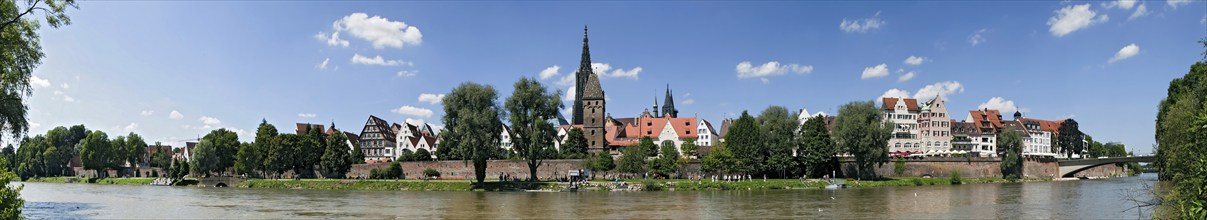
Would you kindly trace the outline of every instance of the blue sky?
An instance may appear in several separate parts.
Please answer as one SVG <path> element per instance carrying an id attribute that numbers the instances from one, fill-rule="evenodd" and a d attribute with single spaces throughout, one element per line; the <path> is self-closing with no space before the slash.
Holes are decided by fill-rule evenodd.
<path id="1" fill-rule="evenodd" d="M 592 61 L 607 66 L 601 82 L 609 97 L 608 112 L 617 117 L 634 117 L 662 97 L 669 83 L 681 115 L 694 115 L 716 122 L 748 109 L 754 115 L 771 105 L 833 113 L 840 104 L 890 95 L 946 96 L 951 114 L 962 120 L 969 110 L 985 107 L 1007 110 L 1020 109 L 1029 117 L 1054 120 L 1072 117 L 1080 122 L 1082 130 L 1102 141 L 1118 141 L 1139 152 L 1151 151 L 1156 107 L 1171 79 L 1184 75 L 1205 49 L 1195 41 L 1207 35 L 1207 4 L 1201 1 L 1083 2 L 1079 1 L 977 2 L 924 1 L 788 2 L 242 2 L 85 2 L 70 13 L 73 25 L 40 31 L 46 59 L 34 74 L 35 93 L 29 100 L 32 135 L 59 126 L 81 124 L 116 135 L 134 131 L 153 141 L 177 144 L 223 126 L 240 132 L 242 141 L 249 141 L 262 117 L 286 133 L 295 122 L 334 123 L 341 129 L 358 131 L 370 113 L 392 122 L 419 120 L 439 124 L 442 106 L 431 99 L 466 81 L 494 85 L 504 100 L 519 77 L 537 77 L 554 89 L 566 91 L 572 86 L 561 80 L 578 68 L 583 25 L 589 25 Z"/>

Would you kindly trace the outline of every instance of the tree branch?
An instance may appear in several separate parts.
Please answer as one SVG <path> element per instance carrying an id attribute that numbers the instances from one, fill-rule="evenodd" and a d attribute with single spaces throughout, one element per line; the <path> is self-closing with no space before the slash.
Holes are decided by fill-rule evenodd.
<path id="1" fill-rule="evenodd" d="M 35 6 L 42 0 L 35 0 L 29 5 L 25 12 L 23 12 L 12 19 L 12 20 L 4 22 L 3 24 L 0 24 L 0 31 L 4 30 L 6 27 L 21 20 L 21 16 L 22 17 L 33 12 L 34 9 L 41 9 L 45 11 L 49 11 L 48 10 L 43 8 L 37 7 Z M 13 0 L 14 2 L 14 7 L 15 5 L 15 0 Z"/>

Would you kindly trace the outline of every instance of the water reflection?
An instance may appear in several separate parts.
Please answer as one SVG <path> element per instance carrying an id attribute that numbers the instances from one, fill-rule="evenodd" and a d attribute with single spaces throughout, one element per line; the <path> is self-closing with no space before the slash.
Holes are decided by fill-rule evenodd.
<path id="1" fill-rule="evenodd" d="M 690 218 L 713 219 L 754 218 L 839 219 L 977 219 L 994 218 L 1017 219 L 1061 219 L 1148 218 L 1146 213 L 1125 210 L 1134 205 L 1124 201 L 1125 190 L 1144 190 L 1143 184 L 1155 182 L 1155 177 L 1143 176 L 1098 180 L 945 186 L 894 187 L 864 189 L 818 190 L 658 192 L 590 192 L 568 193 L 344 191 L 312 190 L 273 190 L 257 189 L 90 185 L 85 184 L 27 183 L 22 195 L 27 201 L 24 213 L 31 219 L 145 218 L 156 219 L 207 218 L 251 219 L 299 218 L 317 218 L 486 219 L 540 218 L 565 219 L 588 218 Z"/>

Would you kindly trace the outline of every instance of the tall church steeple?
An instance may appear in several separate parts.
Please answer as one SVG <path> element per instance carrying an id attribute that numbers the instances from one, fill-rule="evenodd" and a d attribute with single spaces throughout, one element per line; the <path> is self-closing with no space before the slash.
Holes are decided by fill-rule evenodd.
<path id="1" fill-rule="evenodd" d="M 667 87 L 663 105 L 662 108 L 662 114 L 666 114 L 671 116 L 673 118 L 677 118 L 677 114 L 678 112 L 674 107 L 674 103 L 671 88 L 670 90 L 669 85 L 668 83 Z"/>
<path id="2" fill-rule="evenodd" d="M 656 117 L 661 117 L 661 115 L 659 113 L 658 101 L 656 95 L 654 96 L 654 100 L 652 108 L 654 112 L 653 111 L 653 116 Z M 655 91 L 656 93 L 656 90 Z"/>
<path id="3" fill-rule="evenodd" d="M 584 26 L 584 35 L 582 52 L 579 69 L 575 73 L 575 98 L 572 111 L 573 113 L 572 120 L 572 124 L 583 124 L 583 100 L 584 88 L 590 75 L 594 75 L 591 65 L 590 55 L 589 51 L 587 31 L 588 31 L 587 26 Z"/>

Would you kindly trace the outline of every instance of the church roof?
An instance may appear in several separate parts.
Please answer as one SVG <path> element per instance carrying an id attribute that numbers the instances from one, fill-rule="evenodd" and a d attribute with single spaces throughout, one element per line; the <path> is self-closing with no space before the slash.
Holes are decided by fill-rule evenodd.
<path id="1" fill-rule="evenodd" d="M 585 99 L 604 99 L 605 95 L 603 90 L 600 84 L 600 81 L 597 74 L 591 73 L 593 74 L 589 74 L 588 79 L 584 88 L 584 92 L 583 97 Z"/>

